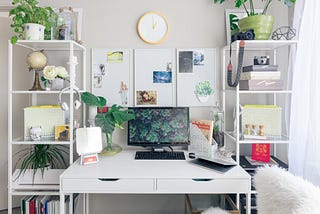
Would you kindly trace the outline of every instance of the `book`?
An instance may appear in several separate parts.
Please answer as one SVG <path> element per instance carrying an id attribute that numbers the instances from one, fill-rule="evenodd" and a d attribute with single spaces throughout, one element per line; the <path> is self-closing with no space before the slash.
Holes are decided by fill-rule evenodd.
<path id="1" fill-rule="evenodd" d="M 201 131 L 211 145 L 212 140 L 213 130 L 213 120 L 196 119 L 192 119 L 192 124 L 196 125 Z"/>
<path id="2" fill-rule="evenodd" d="M 23 197 L 20 201 L 20 208 L 21 214 L 25 214 L 26 212 L 26 200 L 31 196 L 27 196 Z"/>
<path id="3" fill-rule="evenodd" d="M 270 144 L 252 144 L 252 160 L 254 160 L 262 162 L 270 162 Z"/>
<path id="4" fill-rule="evenodd" d="M 260 71 L 258 72 L 252 71 L 250 72 L 242 72 L 240 76 L 240 80 L 276 80 L 280 79 L 281 75 L 281 72 L 279 71 Z"/>
<path id="5" fill-rule="evenodd" d="M 245 156 L 246 159 L 251 165 L 256 166 L 262 166 L 266 164 L 270 165 L 268 166 L 278 165 L 278 164 L 274 159 L 270 157 L 270 161 L 269 162 L 265 162 L 257 161 L 252 159 L 252 156 Z"/>
<path id="6" fill-rule="evenodd" d="M 240 166 L 246 170 L 249 174 L 253 173 L 254 175 L 254 171 L 261 165 L 255 165 L 251 164 L 248 160 L 249 159 L 253 161 L 251 156 L 240 156 Z M 279 159 L 273 156 L 270 156 L 270 162 L 268 163 L 255 161 L 256 164 L 258 164 L 258 163 L 263 165 L 266 164 L 273 164 L 277 165 L 282 168 L 287 169 L 288 167 L 288 165 Z M 232 157 L 235 161 L 235 156 L 233 156 Z"/>
<path id="7" fill-rule="evenodd" d="M 244 71 L 242 72 L 258 71 L 267 71 L 265 72 L 273 71 L 277 71 L 278 69 L 278 65 L 247 65 L 249 66 L 244 66 L 242 70 Z"/>
<path id="8" fill-rule="evenodd" d="M 240 90 L 283 90 L 283 81 L 281 80 L 240 80 L 240 85 L 239 83 Z"/>
<path id="9" fill-rule="evenodd" d="M 280 79 L 281 75 L 281 72 L 279 71 L 263 71 L 255 72 L 257 71 L 253 71 L 249 72 L 242 72 L 240 76 L 240 80 L 276 80 Z"/>

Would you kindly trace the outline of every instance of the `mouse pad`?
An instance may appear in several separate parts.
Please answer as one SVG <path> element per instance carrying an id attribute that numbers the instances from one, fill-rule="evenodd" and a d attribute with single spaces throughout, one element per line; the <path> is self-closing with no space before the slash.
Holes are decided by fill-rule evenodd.
<path id="1" fill-rule="evenodd" d="M 197 165 L 211 169 L 222 173 L 226 172 L 232 168 L 236 166 L 234 165 L 225 165 L 221 164 L 206 160 L 202 159 L 198 159 L 200 158 L 193 160 L 190 161 L 190 162 Z"/>

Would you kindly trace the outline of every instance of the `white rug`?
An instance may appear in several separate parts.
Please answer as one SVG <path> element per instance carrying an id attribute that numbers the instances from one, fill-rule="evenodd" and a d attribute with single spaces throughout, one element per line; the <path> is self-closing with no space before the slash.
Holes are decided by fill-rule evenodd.
<path id="1" fill-rule="evenodd" d="M 320 213 L 320 189 L 309 182 L 306 181 L 299 177 L 295 176 L 288 172 L 283 169 L 279 168 L 275 166 L 271 167 L 267 166 L 259 169 L 254 177 L 255 185 L 258 193 L 257 196 L 257 206 L 259 214 L 313 214 Z"/>
<path id="2" fill-rule="evenodd" d="M 230 213 L 217 207 L 211 207 L 206 210 L 201 213 L 203 214 L 230 214 Z"/>

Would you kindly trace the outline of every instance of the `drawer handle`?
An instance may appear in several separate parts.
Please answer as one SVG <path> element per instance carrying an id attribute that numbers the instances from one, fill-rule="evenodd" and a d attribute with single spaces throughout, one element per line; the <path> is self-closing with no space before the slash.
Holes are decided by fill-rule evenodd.
<path id="1" fill-rule="evenodd" d="M 199 181 L 210 181 L 214 179 L 199 178 L 196 178 L 191 180 L 196 181 L 198 182 Z"/>
<path id="2" fill-rule="evenodd" d="M 97 178 L 101 181 L 117 181 L 120 179 L 118 178 Z"/>

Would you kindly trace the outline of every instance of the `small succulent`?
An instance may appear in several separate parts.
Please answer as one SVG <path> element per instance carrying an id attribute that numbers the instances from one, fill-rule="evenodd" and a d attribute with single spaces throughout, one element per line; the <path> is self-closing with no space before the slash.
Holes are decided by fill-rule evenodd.
<path id="1" fill-rule="evenodd" d="M 214 92 L 213 88 L 211 86 L 209 81 L 205 81 L 203 82 L 199 82 L 196 86 L 195 94 L 198 96 L 208 96 L 213 94 Z"/>

